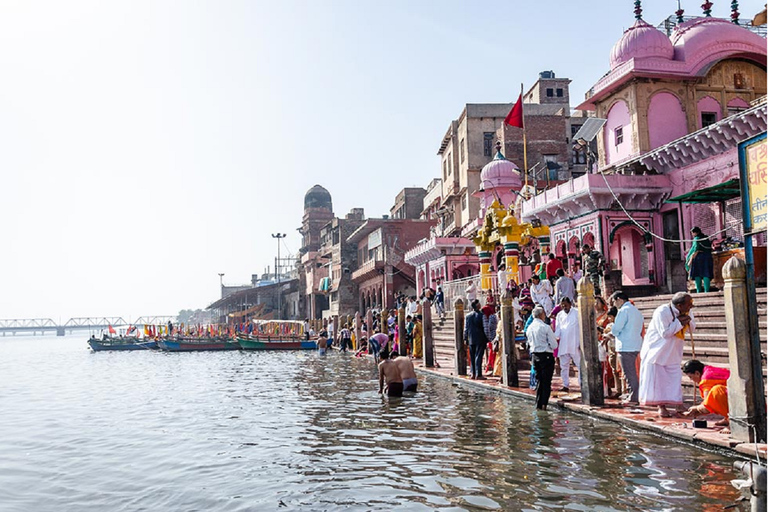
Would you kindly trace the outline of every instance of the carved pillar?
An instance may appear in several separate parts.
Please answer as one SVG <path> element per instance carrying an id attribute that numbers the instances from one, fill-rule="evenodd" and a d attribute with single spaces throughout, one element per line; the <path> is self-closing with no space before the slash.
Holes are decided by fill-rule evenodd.
<path id="1" fill-rule="evenodd" d="M 513 303 L 513 298 L 511 293 L 505 290 L 501 299 L 501 318 L 503 334 L 500 347 L 500 355 L 502 358 L 502 383 L 508 386 L 519 387 L 519 381 L 515 345 L 515 333 Z"/>
<path id="2" fill-rule="evenodd" d="M 481 279 L 481 289 L 484 291 L 493 289 L 491 273 L 491 269 L 492 251 L 483 250 L 478 253 L 479 258 Z"/>
<path id="3" fill-rule="evenodd" d="M 456 375 L 467 375 L 467 355 L 463 337 L 464 331 L 464 303 L 461 298 L 457 298 L 454 303 L 454 318 L 455 340 L 455 355 L 454 360 L 455 364 L 455 368 L 454 368 Z"/>
<path id="4" fill-rule="evenodd" d="M 332 320 L 333 326 L 333 340 L 331 341 L 335 341 L 337 338 L 338 340 L 339 326 L 339 317 L 338 315 L 334 315 Z"/>
<path id="5" fill-rule="evenodd" d="M 372 326 L 373 324 L 373 316 L 372 311 L 373 310 L 369 309 L 366 312 L 366 336 L 369 337 L 374 334 Z"/>
<path id="6" fill-rule="evenodd" d="M 746 442 L 765 441 L 766 427 L 766 406 L 762 378 L 760 349 L 759 345 L 753 346 L 750 326 L 751 322 L 746 279 L 747 271 L 746 262 L 734 255 L 723 267 L 726 326 L 728 340 L 730 375 L 727 383 L 731 436 L 735 439 Z"/>
<path id="7" fill-rule="evenodd" d="M 432 328 L 433 328 L 432 319 L 432 310 L 431 305 L 428 300 L 422 300 L 422 315 L 423 347 L 423 363 L 425 367 L 434 367 L 434 346 Z"/>
<path id="8" fill-rule="evenodd" d="M 583 277 L 578 284 L 578 307 L 580 331 L 580 345 L 581 353 L 580 376 L 582 403 L 593 406 L 600 406 L 604 404 L 602 373 L 601 363 L 599 359 L 596 319 L 594 310 L 595 298 L 594 286 L 588 277 Z"/>

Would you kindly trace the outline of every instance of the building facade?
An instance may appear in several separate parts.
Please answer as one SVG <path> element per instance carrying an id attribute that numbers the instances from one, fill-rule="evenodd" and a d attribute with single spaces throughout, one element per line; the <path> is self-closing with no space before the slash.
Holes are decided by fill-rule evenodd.
<path id="1" fill-rule="evenodd" d="M 703 16 L 679 23 L 668 35 L 645 22 L 638 13 L 635 24 L 627 30 L 610 52 L 610 71 L 594 85 L 579 108 L 590 110 L 606 122 L 597 134 L 597 172 L 573 179 L 526 201 L 522 207 L 522 221 L 538 221 L 550 227 L 553 251 L 570 268 L 575 264 L 581 245 L 588 244 L 602 252 L 609 263 L 614 286 L 648 291 L 684 289 L 686 278 L 683 261 L 690 244 L 690 228 L 699 226 L 716 241 L 731 236 L 740 236 L 741 213 L 738 193 L 714 202 L 700 201 L 689 195 L 738 179 L 737 143 L 765 131 L 766 45 L 764 38 L 727 20 Z"/>

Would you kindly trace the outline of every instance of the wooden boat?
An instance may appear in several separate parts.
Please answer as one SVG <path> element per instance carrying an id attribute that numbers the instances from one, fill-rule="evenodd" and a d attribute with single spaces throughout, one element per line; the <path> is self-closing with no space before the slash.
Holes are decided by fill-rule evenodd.
<path id="1" fill-rule="evenodd" d="M 299 338 L 287 338 L 265 337 L 259 337 L 251 335 L 244 335 L 240 334 L 236 339 L 240 346 L 245 350 L 293 350 L 316 349 L 317 347 L 315 340 L 307 340 Z"/>
<path id="2" fill-rule="evenodd" d="M 318 348 L 315 341 L 306 339 L 304 331 L 303 322 L 283 320 L 253 320 L 252 334 L 240 333 L 235 338 L 243 349 L 248 350 L 309 350 Z"/>
<path id="3" fill-rule="evenodd" d="M 122 350 L 150 350 L 158 348 L 158 344 L 153 340 L 142 340 L 138 338 L 131 337 L 129 338 L 103 338 L 101 339 L 91 338 L 87 341 L 90 347 L 93 351 Z"/>
<path id="4" fill-rule="evenodd" d="M 175 338 L 159 339 L 157 343 L 160 349 L 167 351 L 210 351 L 233 350 L 238 350 L 242 347 L 236 341 L 226 338 L 212 338 L 181 337 Z"/>

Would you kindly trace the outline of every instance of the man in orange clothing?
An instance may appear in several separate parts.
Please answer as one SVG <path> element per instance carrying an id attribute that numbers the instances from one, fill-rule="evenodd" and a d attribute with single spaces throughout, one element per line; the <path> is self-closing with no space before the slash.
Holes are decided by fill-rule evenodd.
<path id="1" fill-rule="evenodd" d="M 729 412 L 727 390 L 727 380 L 730 374 L 728 369 L 705 365 L 697 360 L 690 360 L 683 364 L 683 371 L 699 388 L 703 400 L 703 404 L 692 406 L 682 415 L 694 418 L 698 416 L 713 413 L 723 416 L 725 418 L 715 423 L 716 426 L 729 427 Z"/>

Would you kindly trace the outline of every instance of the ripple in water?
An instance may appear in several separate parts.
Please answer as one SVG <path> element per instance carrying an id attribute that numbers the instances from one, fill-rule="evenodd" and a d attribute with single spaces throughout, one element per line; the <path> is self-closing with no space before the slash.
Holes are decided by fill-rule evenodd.
<path id="1" fill-rule="evenodd" d="M 732 459 L 629 430 L 619 425 L 557 411 L 537 414 L 529 402 L 474 392 L 440 379 L 420 377 L 420 392 L 407 398 L 388 400 L 378 395 L 374 363 L 333 353 L 323 358 L 312 352 L 219 352 L 174 354 L 158 352 L 90 352 L 82 337 L 8 337 L 0 341 L 0 511 L 100 511 L 211 510 L 234 511 L 293 510 L 575 510 L 594 511 L 657 510 L 720 510 L 739 496 L 728 482 L 734 477 Z"/>

